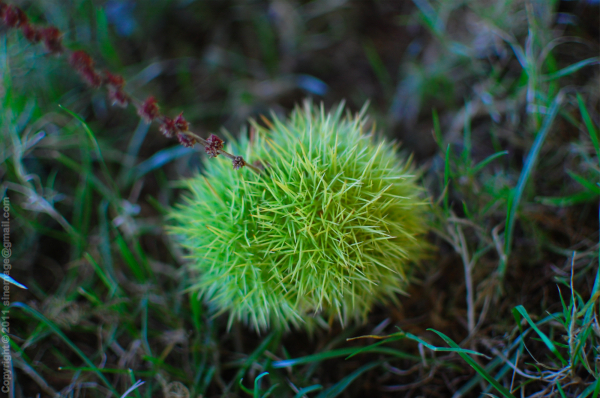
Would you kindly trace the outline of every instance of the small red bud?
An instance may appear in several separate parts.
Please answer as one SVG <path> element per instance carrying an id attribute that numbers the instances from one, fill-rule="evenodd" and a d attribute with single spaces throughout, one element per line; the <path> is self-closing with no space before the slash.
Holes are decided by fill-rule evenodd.
<path id="1" fill-rule="evenodd" d="M 148 123 L 149 123 L 160 115 L 159 110 L 156 99 L 153 97 L 149 97 L 142 105 L 138 110 L 138 114 Z"/>
<path id="2" fill-rule="evenodd" d="M 102 76 L 99 75 L 93 67 L 94 63 L 93 59 L 84 51 L 78 50 L 73 52 L 69 58 L 69 62 L 76 71 L 79 72 L 82 77 L 90 86 L 95 87 L 100 87 L 103 81 Z"/>
<path id="3" fill-rule="evenodd" d="M 91 86 L 95 88 L 97 88 L 101 86 L 102 82 L 102 76 L 101 76 L 92 68 L 88 68 L 81 70 L 80 73 L 84 80 Z"/>
<path id="4" fill-rule="evenodd" d="M 196 140 L 192 137 L 191 137 L 184 133 L 181 132 L 177 134 L 177 138 L 180 144 L 184 146 L 185 147 L 193 147 L 196 142 Z"/>
<path id="5" fill-rule="evenodd" d="M 207 140 L 206 139 L 207 145 L 205 146 L 205 150 L 209 157 L 210 158 L 217 157 L 219 153 L 218 151 L 223 149 L 223 141 L 217 136 L 213 134 L 211 134 Z"/>
<path id="6" fill-rule="evenodd" d="M 235 156 L 234 160 L 232 162 L 234 171 L 235 170 L 237 170 L 245 166 L 246 164 L 242 156 Z"/>
<path id="7" fill-rule="evenodd" d="M 127 107 L 127 106 L 129 102 L 129 96 L 124 92 L 120 89 L 109 88 L 108 93 L 108 95 L 112 105 L 116 105 L 123 108 Z"/>
<path id="8" fill-rule="evenodd" d="M 21 27 L 23 35 L 24 35 L 27 40 L 34 44 L 40 42 L 42 37 L 41 36 L 40 32 L 34 27 L 30 24 L 26 24 Z"/>
<path id="9" fill-rule="evenodd" d="M 181 112 L 174 120 L 174 124 L 177 130 L 180 131 L 187 131 L 189 127 L 189 123 L 185 120 L 183 116 L 182 117 L 183 112 Z"/>
<path id="10" fill-rule="evenodd" d="M 115 75 L 108 71 L 104 71 L 104 79 L 102 83 L 111 85 L 118 89 L 123 87 L 125 83 L 125 79 L 120 75 Z"/>
<path id="11" fill-rule="evenodd" d="M 39 30 L 42 39 L 44 43 L 47 50 L 52 53 L 60 53 L 63 51 L 62 42 L 62 36 L 60 30 L 53 26 L 48 27 Z"/>
<path id="12" fill-rule="evenodd" d="M 164 136 L 168 138 L 170 138 L 174 137 L 177 132 L 177 129 L 175 125 L 175 121 L 172 119 L 165 117 L 164 118 L 163 122 L 159 127 L 159 129 Z"/>
<path id="13" fill-rule="evenodd" d="M 27 23 L 28 19 L 27 15 L 19 8 L 14 6 L 9 5 L 4 7 L 3 14 L 3 18 L 6 25 L 11 28 L 15 28 Z"/>
<path id="14" fill-rule="evenodd" d="M 87 68 L 91 68 L 94 66 L 94 62 L 90 55 L 84 51 L 78 50 L 73 52 L 69 58 L 69 62 L 75 70 L 83 70 Z"/>

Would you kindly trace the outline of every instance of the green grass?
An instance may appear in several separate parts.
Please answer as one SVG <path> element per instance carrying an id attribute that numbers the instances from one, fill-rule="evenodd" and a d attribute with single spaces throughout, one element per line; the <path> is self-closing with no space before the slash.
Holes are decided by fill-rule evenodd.
<path id="1" fill-rule="evenodd" d="M 10 327 L 0 334 L 10 337 L 15 396 L 164 396 L 245 397 L 479 396 L 598 397 L 600 388 L 596 359 L 598 343 L 600 162 L 598 92 L 598 42 L 584 16 L 597 14 L 598 7 L 582 2 L 572 9 L 576 24 L 556 26 L 557 2 L 497 2 L 417 0 L 402 9 L 380 2 L 318 3 L 184 2 L 159 1 L 152 7 L 137 6 L 129 15 L 137 26 L 130 36 L 117 36 L 114 17 L 98 2 L 80 0 L 56 7 L 55 1 L 32 1 L 26 10 L 32 21 L 55 24 L 65 31 L 65 44 L 94 53 L 99 65 L 123 74 L 135 96 L 157 95 L 167 115 L 184 111 L 196 131 L 240 130 L 249 116 L 269 115 L 270 108 L 283 120 L 295 103 L 312 94 L 328 108 L 346 98 L 349 109 L 357 111 L 368 98 L 373 122 L 390 139 L 399 139 L 407 156 L 413 151 L 420 181 L 431 197 L 429 241 L 438 251 L 421 265 L 399 303 L 375 306 L 364 323 L 351 322 L 344 330 L 335 319 L 313 333 L 268 331 L 258 334 L 235 321 L 228 330 L 227 315 L 216 315 L 189 289 L 192 276 L 183 265 L 187 255 L 164 231 L 166 209 L 178 202 L 188 178 L 201 166 L 202 149 L 187 150 L 160 136 L 156 127 L 140 123 L 132 109 L 110 109 L 102 93 L 86 88 L 61 57 L 48 57 L 13 31 L 0 33 L 0 189 L 10 200 L 13 279 L 28 289 L 11 286 Z M 326 83 L 327 93 L 320 98 L 297 77 L 306 75 Z M 210 167 L 229 167 L 221 158 L 210 160 Z"/>

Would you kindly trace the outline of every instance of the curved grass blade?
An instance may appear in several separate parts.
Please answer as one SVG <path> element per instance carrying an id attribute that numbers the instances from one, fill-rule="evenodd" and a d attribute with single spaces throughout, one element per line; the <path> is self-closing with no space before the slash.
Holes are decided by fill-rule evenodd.
<path id="1" fill-rule="evenodd" d="M 590 136 L 590 138 L 594 147 L 599 160 L 600 162 L 600 145 L 598 136 L 598 132 L 596 129 L 588 111 L 586 107 L 583 99 L 579 93 L 577 93 L 577 100 L 579 108 L 582 118 Z"/>
<path id="2" fill-rule="evenodd" d="M 458 353 L 473 369 L 493 386 L 497 391 L 501 393 L 503 397 L 508 398 L 516 398 L 508 389 L 503 386 L 491 375 L 482 367 L 465 353 L 462 350 L 454 341 L 444 334 L 433 329 L 426 329 L 437 334 Z"/>
<path id="3" fill-rule="evenodd" d="M 532 172 L 546 137 L 554 120 L 557 115 L 564 96 L 561 91 L 553 101 L 549 111 L 540 130 L 537 134 L 533 145 L 526 159 L 525 164 L 519 178 L 517 185 L 514 189 L 506 221 L 505 236 L 505 246 L 504 250 L 505 256 L 502 256 L 498 270 L 500 279 L 503 279 L 505 272 L 512 245 L 512 238 L 517 212 L 525 187 Z"/>
<path id="4" fill-rule="evenodd" d="M 450 144 L 448 144 L 446 151 L 445 159 L 444 178 L 444 197 L 443 199 L 444 209 L 446 213 L 449 213 L 449 193 L 448 193 L 450 178 Z"/>
<path id="5" fill-rule="evenodd" d="M 347 341 L 351 341 L 359 339 L 370 338 L 378 339 L 383 340 L 376 343 L 358 349 L 350 355 L 345 358 L 346 360 L 351 358 L 354 356 L 364 352 L 368 350 L 384 344 L 400 340 L 406 337 L 406 333 L 402 332 L 395 333 L 387 336 L 371 336 L 373 335 L 361 336 L 347 339 Z"/>
<path id="6" fill-rule="evenodd" d="M 256 349 L 246 360 L 242 366 L 241 366 L 233 380 L 241 379 L 246 372 L 249 367 L 258 360 L 258 359 L 264 352 L 272 341 L 276 335 L 276 332 L 270 333 Z"/>
<path id="7" fill-rule="evenodd" d="M 85 367 L 64 366 L 57 369 L 62 370 L 67 370 L 83 372 L 93 372 L 98 371 L 103 373 L 114 374 L 125 374 L 125 375 L 129 374 L 129 369 L 107 368 Z M 151 377 L 156 375 L 156 371 L 136 371 L 135 373 L 142 376 Z"/>
<path id="8" fill-rule="evenodd" d="M 563 77 L 573 73 L 586 66 L 600 63 L 600 59 L 597 57 L 593 57 L 578 62 L 555 72 L 541 77 L 541 81 L 549 81 Z"/>
<path id="9" fill-rule="evenodd" d="M 243 378 L 241 378 L 238 383 L 240 388 L 246 393 L 250 395 L 253 395 L 253 391 L 249 389 L 243 385 Z"/>
<path id="10" fill-rule="evenodd" d="M 592 192 L 598 195 L 600 195 L 600 187 L 596 184 L 577 174 L 568 170 L 567 169 L 567 174 L 578 183 L 586 188 L 587 190 Z"/>
<path id="11" fill-rule="evenodd" d="M 23 289 L 28 289 L 28 288 L 15 280 L 11 277 L 2 273 L 0 273 L 0 278 L 4 279 L 5 281 L 15 285 Z"/>
<path id="12" fill-rule="evenodd" d="M 307 394 L 307 393 L 319 390 L 323 388 L 322 386 L 317 384 L 318 385 L 315 385 L 307 387 L 300 389 L 296 395 L 295 394 L 294 398 L 300 398 Z"/>
<path id="13" fill-rule="evenodd" d="M 536 200 L 540 203 L 548 206 L 559 207 L 566 207 L 575 205 L 583 203 L 588 203 L 597 200 L 598 194 L 589 191 L 585 191 L 563 197 L 537 197 Z"/>
<path id="14" fill-rule="evenodd" d="M 293 359 L 289 359 L 273 362 L 271 366 L 274 368 L 281 368 L 312 363 L 338 357 L 346 356 L 354 354 L 357 350 L 356 348 L 345 348 L 341 349 L 338 349 Z M 361 349 L 361 353 L 374 353 L 390 355 L 395 357 L 419 361 L 422 359 L 418 356 L 412 355 L 393 349 L 385 347 L 369 348 L 371 349 L 365 350 Z"/>
<path id="15" fill-rule="evenodd" d="M 97 157 L 101 165 L 102 171 L 106 180 L 109 182 L 114 192 L 119 192 L 118 188 L 112 177 L 112 176 L 105 162 L 103 157 L 98 143 L 93 132 L 83 118 L 74 112 L 67 108 L 59 104 L 58 106 L 81 123 L 88 137 L 94 146 Z"/>
<path id="16" fill-rule="evenodd" d="M 103 59 L 109 61 L 113 66 L 118 67 L 120 66 L 120 60 L 117 52 L 114 46 L 113 46 L 109 31 L 109 24 L 105 9 L 102 7 L 96 7 L 96 36 Z"/>
<path id="17" fill-rule="evenodd" d="M 473 175 L 477 174 L 480 171 L 486 166 L 493 161 L 500 157 L 508 154 L 508 151 L 504 151 L 498 152 L 489 156 L 474 167 L 470 172 Z"/>
<path id="18" fill-rule="evenodd" d="M 118 393 L 106 378 L 86 355 L 62 332 L 58 326 L 57 326 L 42 314 L 25 304 L 20 302 L 12 303 L 10 307 L 20 308 L 34 317 L 46 325 L 72 349 L 83 361 L 88 367 L 93 369 L 93 371 L 96 375 L 116 397 L 120 395 Z"/>
<path id="19" fill-rule="evenodd" d="M 320 393 L 316 398 L 332 398 L 336 397 L 340 394 L 357 378 L 363 373 L 375 367 L 379 366 L 383 362 L 373 362 L 368 364 L 361 367 L 353 372 L 349 375 L 345 377 L 333 386 L 326 390 Z"/>
<path id="20" fill-rule="evenodd" d="M 121 397 L 122 398 L 124 398 L 132 392 L 145 383 L 144 381 L 138 380 L 127 390 L 125 392 Z M 139 396 L 139 393 L 140 392 L 136 391 L 138 396 Z"/>
<path id="21" fill-rule="evenodd" d="M 254 383 L 254 392 L 253 397 L 256 398 L 260 398 L 260 379 L 269 374 L 268 372 L 263 372 L 255 378 Z"/>
<path id="22" fill-rule="evenodd" d="M 558 351 L 556 347 L 552 342 L 538 327 L 532 320 L 528 314 L 524 306 L 520 305 L 512 310 L 516 318 L 518 313 L 527 321 L 532 328 L 540 337 L 545 344 L 550 350 L 561 362 L 564 366 L 567 362 Z"/>
<path id="23" fill-rule="evenodd" d="M 593 397 L 597 397 L 598 396 L 598 392 L 600 389 L 600 381 L 598 378 L 594 383 L 588 386 L 578 397 L 579 398 L 585 398 L 589 396 L 592 392 L 594 393 Z"/>
<path id="24" fill-rule="evenodd" d="M 348 359 L 359 353 L 363 352 L 367 349 L 375 347 L 382 344 L 399 340 L 405 338 L 415 341 L 423 345 L 433 351 L 440 352 L 448 351 L 455 352 L 459 352 L 455 349 L 439 347 L 434 346 L 428 343 L 417 336 L 410 333 L 400 332 L 387 336 L 383 337 L 377 336 L 363 336 L 352 339 L 352 340 L 362 338 L 384 338 L 385 340 L 378 342 L 366 347 L 361 348 L 356 352 L 346 358 Z M 491 359 L 485 355 L 478 352 L 466 349 L 459 348 L 460 352 L 468 353 L 469 354 L 483 356 L 489 359 Z"/>
<path id="25" fill-rule="evenodd" d="M 440 352 L 455 352 L 461 354 L 461 355 L 466 354 L 476 355 L 485 357 L 487 359 L 491 359 L 486 355 L 472 350 L 466 349 L 461 348 L 457 346 L 453 348 L 449 348 L 437 347 L 432 345 L 428 343 L 416 336 L 410 333 L 406 333 L 406 337 L 413 340 L 418 342 L 433 351 Z M 440 333 L 432 329 L 427 329 L 433 331 L 439 334 Z"/>
<path id="26" fill-rule="evenodd" d="M 271 394 L 279 384 L 274 384 L 268 389 L 263 396 L 258 398 L 266 398 L 270 396 Z"/>
<path id="27" fill-rule="evenodd" d="M 15 367 L 20 369 L 32 379 L 38 386 L 42 390 L 51 397 L 59 397 L 58 393 L 50 386 L 42 376 L 38 374 L 34 368 L 26 361 L 24 357 L 14 356 L 12 358 L 13 364 Z M 11 347 L 15 345 L 13 341 L 10 341 Z"/>
<path id="28" fill-rule="evenodd" d="M 187 148 L 180 145 L 177 146 L 161 150 L 156 153 L 148 159 L 140 163 L 133 168 L 127 176 L 127 184 L 140 178 L 151 171 L 161 167 L 170 162 L 184 155 L 195 152 L 193 148 Z"/>
<path id="29" fill-rule="evenodd" d="M 87 251 L 84 254 L 85 259 L 90 263 L 103 283 L 109 290 L 109 297 L 113 297 L 115 293 L 119 291 L 119 287 L 117 282 L 115 280 L 112 275 L 108 274 L 95 260 Z"/>

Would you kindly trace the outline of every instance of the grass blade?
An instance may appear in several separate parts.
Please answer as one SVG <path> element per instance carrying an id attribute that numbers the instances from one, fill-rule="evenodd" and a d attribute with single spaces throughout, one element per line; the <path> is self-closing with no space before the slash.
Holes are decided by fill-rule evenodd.
<path id="1" fill-rule="evenodd" d="M 128 184 L 142 177 L 151 171 L 161 167 L 170 162 L 182 156 L 195 152 L 194 148 L 187 148 L 180 145 L 165 149 L 159 151 L 146 160 L 145 160 L 134 167 L 127 176 L 126 180 Z"/>
<path id="2" fill-rule="evenodd" d="M 294 398 L 300 398 L 310 392 L 316 391 L 321 389 L 323 388 L 322 386 L 317 384 L 318 385 L 315 385 L 307 387 L 300 389 L 296 395 L 295 394 Z"/>
<path id="3" fill-rule="evenodd" d="M 598 132 L 596 129 L 588 111 L 586 107 L 583 99 L 579 93 L 577 93 L 577 100 L 580 112 L 585 125 L 590 136 L 590 138 L 595 149 L 597 155 L 600 163 L 600 145 L 598 136 Z"/>
<path id="4" fill-rule="evenodd" d="M 19 308 L 28 313 L 43 323 L 67 344 L 83 361 L 90 368 L 91 368 L 96 375 L 116 397 L 120 395 L 100 371 L 93 363 L 56 325 L 39 312 L 25 304 L 20 302 L 15 303 L 11 304 L 11 307 Z"/>
<path id="5" fill-rule="evenodd" d="M 272 363 L 272 368 L 279 368 L 288 367 L 312 363 L 343 356 L 345 357 L 354 354 L 357 350 L 357 348 L 343 348 L 306 356 L 298 358 L 276 361 Z M 361 350 L 361 353 L 376 353 L 393 356 L 399 358 L 415 360 L 419 361 L 422 358 L 393 349 L 384 347 L 377 347 L 377 348 L 366 350 Z"/>
<path id="6" fill-rule="evenodd" d="M 381 362 L 373 362 L 368 364 L 361 367 L 353 372 L 349 375 L 345 377 L 333 386 L 326 390 L 320 393 L 316 398 L 332 398 L 336 397 L 340 394 L 357 378 L 363 373 L 381 364 Z"/>
<path id="7" fill-rule="evenodd" d="M 572 178 L 578 183 L 583 186 L 589 191 L 593 192 L 597 194 L 600 194 L 600 187 L 594 183 L 590 181 L 589 181 L 584 177 L 578 175 L 568 170 L 567 169 L 567 174 Z"/>
<path id="8" fill-rule="evenodd" d="M 248 356 L 248 357 L 242 366 L 241 366 L 233 380 L 241 379 L 249 367 L 258 360 L 258 359 L 264 352 L 272 341 L 276 335 L 276 333 L 272 331 L 255 350 L 252 354 Z"/>
<path id="9" fill-rule="evenodd" d="M 255 378 L 254 383 L 254 395 L 253 393 L 254 398 L 260 398 L 260 379 L 269 374 L 268 372 L 263 372 Z"/>
<path id="10" fill-rule="evenodd" d="M 478 164 L 471 170 L 471 174 L 474 175 L 476 174 L 486 166 L 493 161 L 500 157 L 508 154 L 508 151 L 501 151 L 489 156 Z"/>
<path id="11" fill-rule="evenodd" d="M 433 329 L 427 329 L 437 334 L 453 348 L 457 350 L 456 352 L 481 376 L 493 386 L 497 391 L 501 393 L 503 397 L 508 398 L 515 398 L 513 394 L 509 390 L 503 386 L 491 375 L 482 367 L 478 364 L 465 353 L 462 350 L 454 341 L 444 334 Z"/>
<path id="12" fill-rule="evenodd" d="M 564 94 L 561 92 L 556 96 L 540 130 L 537 134 L 532 148 L 527 157 L 525 164 L 518 181 L 517 185 L 513 191 L 514 192 L 507 216 L 505 232 L 505 246 L 504 251 L 505 255 L 501 259 L 498 271 L 500 278 L 503 279 L 511 249 L 514 227 L 517 215 L 517 211 L 526 185 L 532 173 L 543 144 L 553 122 L 558 113 Z"/>
<path id="13" fill-rule="evenodd" d="M 542 81 L 549 81 L 563 77 L 573 73 L 586 66 L 591 65 L 598 64 L 600 61 L 598 57 L 592 57 L 594 58 L 589 58 L 578 62 L 562 69 L 558 71 L 547 75 L 542 77 Z"/>
<path id="14" fill-rule="evenodd" d="M 563 197 L 537 197 L 536 200 L 540 203 L 548 206 L 561 207 L 565 207 L 574 205 L 578 204 L 591 202 L 597 200 L 598 194 L 589 191 L 581 192 Z"/>
<path id="15" fill-rule="evenodd" d="M 5 281 L 15 285 L 23 289 L 27 289 L 27 287 L 18 282 L 11 277 L 2 273 L 0 273 L 0 277 L 5 280 Z"/>
<path id="16" fill-rule="evenodd" d="M 484 354 L 471 350 L 461 348 L 457 346 L 452 348 L 437 347 L 432 345 L 428 343 L 416 336 L 406 332 L 406 337 L 413 340 L 418 342 L 433 351 L 440 352 L 455 352 L 461 354 L 468 354 L 482 356 L 490 360 L 490 358 Z M 431 329 L 427 329 L 433 331 L 439 334 L 441 333 Z"/>
<path id="17" fill-rule="evenodd" d="M 516 318 L 519 313 L 529 324 L 532 328 L 540 337 L 545 344 L 554 354 L 562 363 L 564 365 L 567 363 L 550 339 L 542 332 L 529 316 L 524 306 L 520 305 L 513 309 L 513 313 Z"/>

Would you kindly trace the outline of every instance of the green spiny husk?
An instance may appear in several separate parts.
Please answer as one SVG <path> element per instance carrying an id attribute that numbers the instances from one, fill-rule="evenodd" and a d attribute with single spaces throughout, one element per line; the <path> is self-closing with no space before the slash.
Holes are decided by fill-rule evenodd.
<path id="1" fill-rule="evenodd" d="M 215 313 L 229 312 L 229 322 L 240 320 L 258 330 L 270 328 L 311 327 L 318 321 L 336 316 L 344 325 L 352 319 L 363 320 L 374 303 L 392 299 L 406 287 L 411 268 L 422 255 L 425 245 L 421 238 L 426 229 L 425 218 L 426 202 L 421 188 L 417 186 L 409 164 L 398 157 L 395 147 L 364 131 L 365 121 L 364 112 L 355 116 L 343 115 L 343 104 L 330 114 L 306 101 L 303 108 L 297 107 L 287 121 L 274 119 L 268 129 L 252 122 L 255 132 L 251 141 L 244 134 L 237 146 L 229 145 L 231 152 L 242 153 L 247 161 L 260 161 L 265 169 L 259 176 L 246 168 L 234 171 L 228 161 L 205 160 L 203 173 L 185 182 L 191 193 L 169 213 L 169 231 L 189 253 L 189 267 L 195 275 L 191 285 Z"/>

